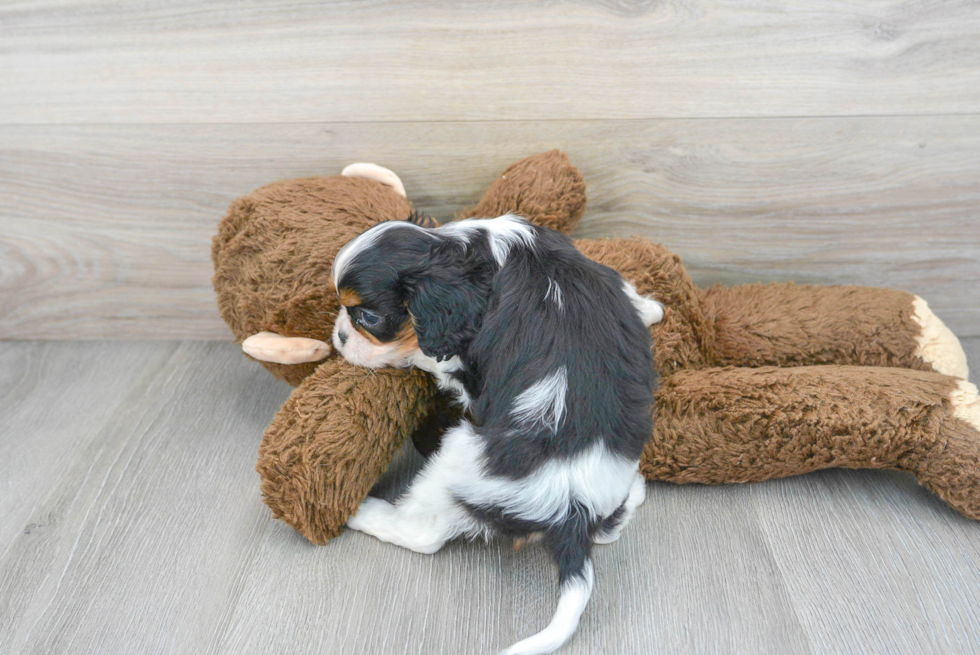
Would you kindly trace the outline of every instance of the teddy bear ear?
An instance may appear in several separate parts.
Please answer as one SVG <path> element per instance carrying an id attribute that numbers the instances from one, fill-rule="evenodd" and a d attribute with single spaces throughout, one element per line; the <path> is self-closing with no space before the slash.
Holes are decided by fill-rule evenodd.
<path id="1" fill-rule="evenodd" d="M 509 213 L 517 214 L 534 224 L 568 233 L 575 227 L 584 211 L 586 201 L 585 184 L 582 174 L 570 161 L 565 153 L 558 150 L 552 150 L 525 158 L 509 166 L 491 186 L 477 205 L 460 213 L 457 218 L 494 217 Z"/>
<path id="2" fill-rule="evenodd" d="M 403 198 L 407 197 L 404 186 L 399 177 L 392 171 L 388 169 L 372 163 L 354 163 L 346 167 L 342 170 L 341 175 L 347 177 L 360 177 L 374 180 L 390 187 Z"/>
<path id="3" fill-rule="evenodd" d="M 327 357 L 332 350 L 330 345 L 320 340 L 300 337 L 287 337 L 271 332 L 263 331 L 247 337 L 242 343 L 242 349 L 248 355 L 259 361 L 291 365 L 295 364 L 319 361 Z"/>

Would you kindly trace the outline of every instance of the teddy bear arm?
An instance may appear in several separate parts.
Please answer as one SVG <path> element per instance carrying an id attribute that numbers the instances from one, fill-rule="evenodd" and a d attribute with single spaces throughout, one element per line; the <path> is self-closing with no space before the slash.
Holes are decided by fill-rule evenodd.
<path id="1" fill-rule="evenodd" d="M 752 284 L 726 288 L 717 286 L 701 291 L 704 312 L 715 329 L 714 364 L 739 366 L 837 364 L 898 367 L 934 371 L 966 379 L 968 374 L 965 354 L 958 340 L 921 298 L 903 291 L 855 286 L 798 285 L 787 284 Z"/>
<path id="2" fill-rule="evenodd" d="M 586 203 L 585 182 L 580 172 L 571 163 L 565 154 L 557 150 L 553 150 L 523 159 L 509 166 L 491 186 L 477 205 L 458 214 L 459 219 L 476 217 L 491 218 L 510 213 L 519 215 L 535 224 L 569 233 L 580 219 Z"/>
<path id="3" fill-rule="evenodd" d="M 372 370 L 354 367 L 339 357 L 323 363 L 293 391 L 263 435 L 256 469 L 260 473 L 263 498 L 275 517 L 284 521 L 314 543 L 321 544 L 336 536 L 387 467 L 400 446 L 421 422 L 436 394 L 434 383 L 426 374 L 416 370 Z"/>
<path id="4" fill-rule="evenodd" d="M 641 471 L 648 479 L 687 483 L 729 483 L 762 481 L 833 467 L 897 469 L 912 472 L 920 483 L 964 515 L 980 520 L 980 397 L 973 383 L 933 372 L 897 368 L 830 365 L 805 367 L 717 368 L 679 371 L 663 379 L 657 393 L 655 432 L 642 454 Z"/>

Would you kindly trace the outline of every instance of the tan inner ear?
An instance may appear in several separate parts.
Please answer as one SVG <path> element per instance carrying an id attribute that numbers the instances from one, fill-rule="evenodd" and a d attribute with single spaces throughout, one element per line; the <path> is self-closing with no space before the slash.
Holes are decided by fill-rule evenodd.
<path id="1" fill-rule="evenodd" d="M 320 340 L 300 337 L 285 337 L 275 333 L 263 331 L 249 337 L 242 342 L 242 348 L 245 353 L 260 361 L 284 364 L 294 364 L 319 361 L 328 356 L 332 350 L 330 345 Z"/>

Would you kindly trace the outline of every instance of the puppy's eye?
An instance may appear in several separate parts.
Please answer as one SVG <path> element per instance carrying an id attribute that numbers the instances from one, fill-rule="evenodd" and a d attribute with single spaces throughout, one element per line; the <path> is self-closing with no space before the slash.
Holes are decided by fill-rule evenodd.
<path id="1" fill-rule="evenodd" d="M 377 326 L 381 322 L 381 317 L 377 313 L 367 310 L 361 310 L 359 313 L 359 320 L 364 326 L 369 328 Z"/>

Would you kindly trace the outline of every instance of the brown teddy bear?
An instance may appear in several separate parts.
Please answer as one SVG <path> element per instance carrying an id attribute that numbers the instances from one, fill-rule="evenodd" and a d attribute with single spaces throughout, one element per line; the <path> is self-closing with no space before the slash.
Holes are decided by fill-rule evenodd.
<path id="1" fill-rule="evenodd" d="M 919 482 L 967 517 L 980 520 L 980 396 L 967 379 L 966 357 L 957 339 L 918 297 L 906 292 L 848 286 L 763 284 L 698 289 L 675 254 L 647 240 L 577 240 L 576 245 L 589 257 L 617 270 L 641 292 L 665 304 L 665 318 L 652 328 L 655 360 L 660 376 L 654 432 L 641 459 L 641 471 L 649 480 L 710 483 L 761 481 L 830 467 L 898 469 L 911 472 Z M 452 420 L 453 412 L 428 375 L 418 370 L 369 370 L 353 366 L 331 352 L 329 341 L 339 304 L 329 274 L 335 253 L 350 239 L 381 220 L 410 220 L 434 226 L 432 219 L 414 212 L 396 175 L 378 166 L 358 163 L 337 176 L 276 182 L 234 202 L 221 224 L 212 249 L 219 309 L 245 350 L 278 377 L 297 386 L 263 435 L 258 464 L 264 499 L 275 515 L 319 545 L 337 535 L 410 434 L 423 446 Z M 513 212 L 537 224 L 568 232 L 577 224 L 585 205 L 585 186 L 579 171 L 557 150 L 512 164 L 494 183 L 478 205 L 460 215 L 491 217 Z"/>

